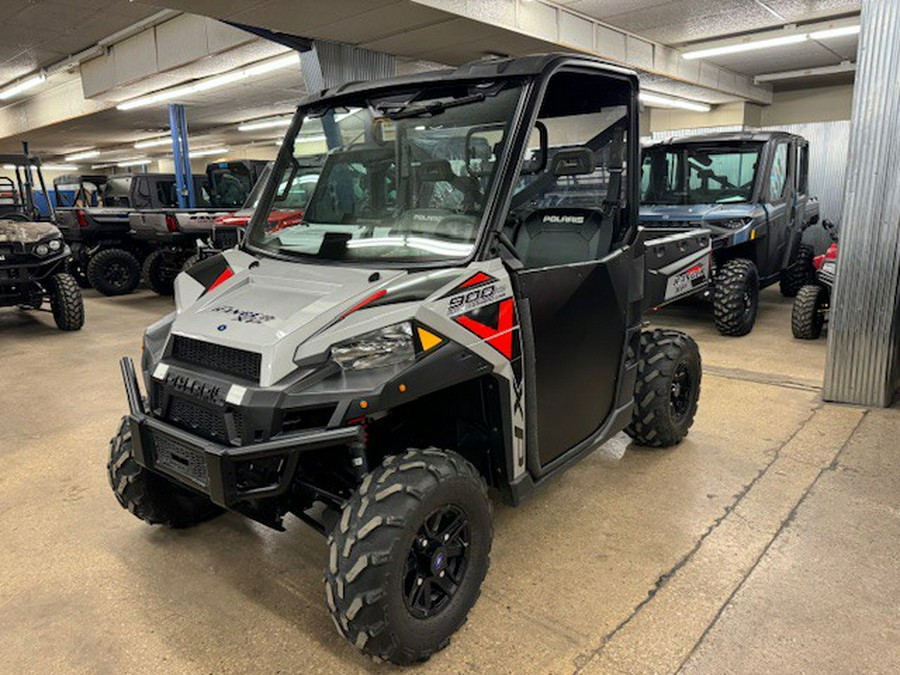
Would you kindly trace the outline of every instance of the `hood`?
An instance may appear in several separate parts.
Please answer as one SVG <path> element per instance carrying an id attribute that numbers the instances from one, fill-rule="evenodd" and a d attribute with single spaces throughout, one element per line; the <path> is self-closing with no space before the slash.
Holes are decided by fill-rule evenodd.
<path id="1" fill-rule="evenodd" d="M 639 212 L 640 222 L 693 221 L 711 221 L 755 217 L 761 213 L 761 208 L 755 204 L 743 203 L 739 204 L 705 204 L 683 205 L 665 205 L 641 204 Z"/>
<path id="2" fill-rule="evenodd" d="M 368 301 L 380 299 L 386 286 L 408 273 L 401 270 L 379 270 L 330 265 L 303 264 L 264 258 L 259 260 L 235 249 L 205 260 L 180 275 L 176 282 L 176 317 L 172 327 L 172 333 L 203 341 L 263 354 L 261 385 L 271 384 L 296 369 L 293 358 L 298 346 Z M 337 340 L 360 332 L 359 322 L 356 317 L 346 320 L 347 330 L 336 330 L 328 337 Z"/>
<path id="3" fill-rule="evenodd" d="M 0 219 L 0 242 L 12 242 L 28 244 L 35 243 L 47 238 L 60 237 L 61 234 L 58 228 L 49 223 L 43 222 L 26 222 Z"/>

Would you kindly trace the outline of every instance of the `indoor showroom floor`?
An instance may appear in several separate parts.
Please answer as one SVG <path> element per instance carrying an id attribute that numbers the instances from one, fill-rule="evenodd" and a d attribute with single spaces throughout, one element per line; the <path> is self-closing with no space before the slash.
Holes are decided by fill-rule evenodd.
<path id="1" fill-rule="evenodd" d="M 900 659 L 900 412 L 823 404 L 819 395 L 826 341 L 802 342 L 790 338 L 790 302 L 771 289 L 763 293 L 758 326 L 746 339 L 719 338 L 706 309 L 691 307 L 668 310 L 655 321 L 685 329 L 698 340 L 705 363 L 699 415 L 686 441 L 673 450 L 653 451 L 628 447 L 624 435 L 569 470 L 517 510 L 497 505 L 492 563 L 480 600 L 449 647 L 415 671 L 425 673 L 650 673 L 895 672 Z M 323 602 L 324 539 L 295 518 L 283 534 L 230 514 L 190 530 L 171 531 L 144 525 L 118 506 L 106 481 L 107 444 L 126 405 L 117 361 L 123 353 L 138 359 L 142 329 L 170 308 L 171 300 L 144 292 L 112 299 L 86 291 L 87 327 L 74 335 L 58 331 L 47 314 L 0 311 L 0 459 L 0 673 L 92 672 L 97 673 L 180 672 L 342 673 L 395 670 L 365 660 L 336 633 Z"/>

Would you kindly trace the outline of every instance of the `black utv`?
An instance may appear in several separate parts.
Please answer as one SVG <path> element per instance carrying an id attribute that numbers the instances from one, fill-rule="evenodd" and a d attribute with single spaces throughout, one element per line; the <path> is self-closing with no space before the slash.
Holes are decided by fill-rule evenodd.
<path id="1" fill-rule="evenodd" d="M 40 310 L 48 300 L 56 325 L 66 331 L 79 330 L 85 321 L 81 291 L 75 280 L 66 270 L 70 252 L 60 232 L 53 224 L 41 221 L 34 199 L 35 173 L 42 192 L 47 195 L 38 157 L 28 154 L 27 149 L 23 155 L 0 155 L 0 164 L 14 166 L 15 179 L 0 178 L 0 307 L 16 306 L 26 310 Z"/>
<path id="2" fill-rule="evenodd" d="M 489 494 L 516 506 L 559 473 L 624 429 L 638 444 L 660 448 L 678 445 L 693 424 L 701 383 L 700 352 L 691 337 L 674 330 L 642 331 L 642 310 L 702 288 L 709 274 L 709 232 L 651 233 L 637 227 L 639 178 L 638 83 L 635 73 L 583 56 L 550 55 L 491 61 L 377 82 L 348 84 L 310 97 L 297 110 L 240 248 L 209 257 L 176 277 L 176 310 L 146 330 L 141 368 L 144 394 L 131 360 L 121 360 L 129 411 L 111 442 L 107 474 L 119 504 L 146 522 L 186 528 L 229 509 L 279 530 L 290 513 L 328 536 L 324 599 L 338 630 L 352 645 L 375 658 L 405 664 L 426 659 L 449 642 L 475 602 L 488 567 L 493 532 Z M 291 176 L 310 159 L 297 136 L 327 136 L 331 148 L 302 217 L 287 223 L 271 217 Z"/>
<path id="3" fill-rule="evenodd" d="M 813 277 L 813 248 L 802 241 L 802 231 L 819 220 L 819 201 L 808 194 L 809 146 L 803 137 L 782 132 L 725 132 L 671 139 L 645 148 L 643 156 L 641 223 L 674 231 L 702 227 L 712 231 L 714 258 L 714 283 L 708 294 L 712 297 L 716 327 L 722 335 L 741 336 L 750 332 L 756 320 L 759 290 L 778 282 L 783 296 L 792 297 Z"/>

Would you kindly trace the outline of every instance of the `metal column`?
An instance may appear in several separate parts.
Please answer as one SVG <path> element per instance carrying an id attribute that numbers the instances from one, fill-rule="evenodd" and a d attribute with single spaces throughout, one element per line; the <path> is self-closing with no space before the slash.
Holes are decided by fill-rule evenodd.
<path id="1" fill-rule="evenodd" d="M 900 160 L 900 2 L 896 0 L 863 0 L 859 54 L 854 97 L 836 286 L 833 295 L 824 390 L 826 400 L 877 406 L 889 406 L 896 392 L 900 370 L 898 362 L 898 340 L 900 336 Z"/>
<path id="2" fill-rule="evenodd" d="M 194 208 L 196 204 L 191 170 L 187 126 L 186 115 L 184 106 L 180 104 L 169 104 L 168 109 L 174 160 L 174 171 L 176 180 L 178 204 L 178 208 Z"/>

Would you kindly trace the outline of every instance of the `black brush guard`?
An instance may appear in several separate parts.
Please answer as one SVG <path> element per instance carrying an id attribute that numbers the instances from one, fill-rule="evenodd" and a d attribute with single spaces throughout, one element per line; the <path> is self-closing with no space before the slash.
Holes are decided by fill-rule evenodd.
<path id="1" fill-rule="evenodd" d="M 133 362 L 129 357 L 123 357 L 120 362 L 130 413 L 129 418 L 132 434 L 133 457 L 138 464 L 154 472 L 165 475 L 185 486 L 208 495 L 215 504 L 231 509 L 243 501 L 280 496 L 291 487 L 302 454 L 313 450 L 358 444 L 363 441 L 363 429 L 357 425 L 333 429 L 314 429 L 284 436 L 267 442 L 238 447 L 223 445 L 201 438 L 151 416 L 145 410 Z M 273 479 L 260 484 L 248 485 L 239 480 L 241 467 L 254 462 L 278 466 Z"/>

